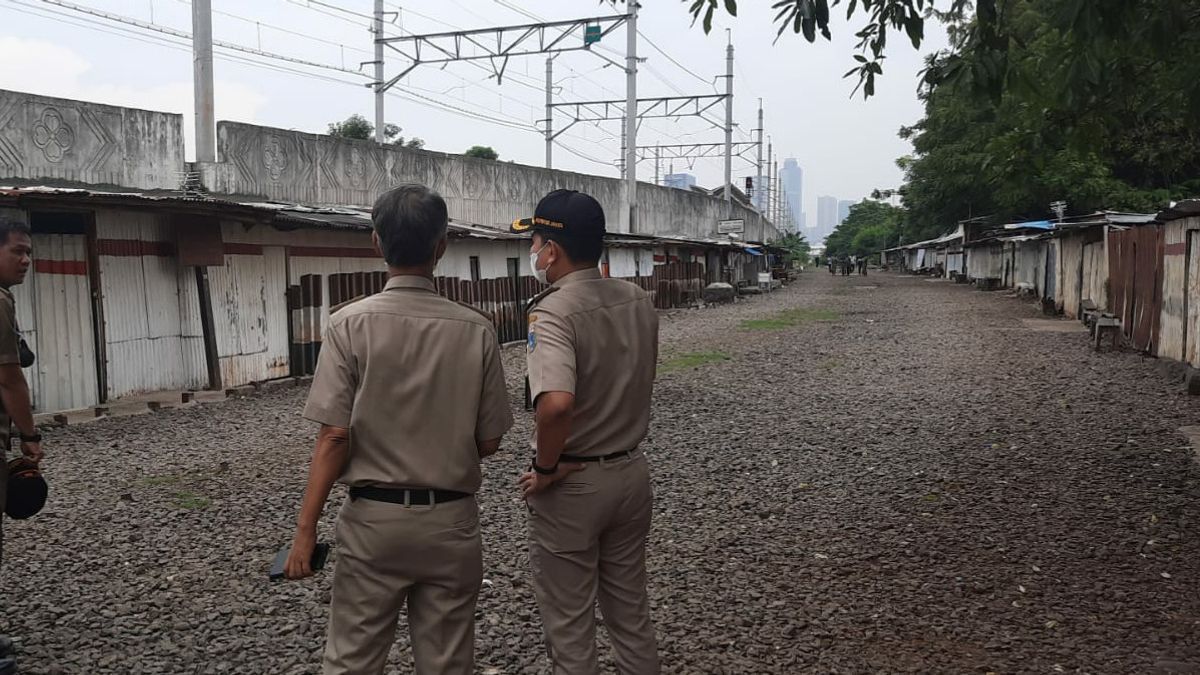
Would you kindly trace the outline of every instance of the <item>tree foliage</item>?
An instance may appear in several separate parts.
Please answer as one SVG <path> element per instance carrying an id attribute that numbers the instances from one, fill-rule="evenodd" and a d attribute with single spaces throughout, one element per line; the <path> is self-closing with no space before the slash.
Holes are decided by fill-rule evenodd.
<path id="1" fill-rule="evenodd" d="M 861 9 L 867 21 L 855 32 L 857 53 L 853 56 L 855 64 L 844 76 L 857 76 L 859 82 L 854 91 L 862 90 L 864 97 L 873 96 L 875 89 L 875 78 L 883 74 L 883 65 L 889 36 L 898 33 L 907 38 L 914 48 L 919 48 L 924 38 L 926 20 L 933 16 L 950 18 L 961 16 L 971 4 L 970 0 L 947 0 L 941 4 L 946 8 L 944 12 L 937 12 L 934 0 L 808 0 L 776 0 L 772 5 L 777 32 L 776 41 L 789 31 L 812 43 L 819 34 L 828 41 L 832 35 L 831 24 L 834 9 L 844 6 L 847 22 Z M 715 14 L 721 5 L 729 15 L 736 17 L 738 0 L 682 0 L 689 3 L 694 23 L 700 20 L 706 33 L 711 31 Z M 989 7 L 999 0 L 977 0 L 976 4 L 983 8 Z"/>
<path id="2" fill-rule="evenodd" d="M 355 140 L 374 140 L 375 125 L 361 115 L 354 114 L 340 122 L 336 122 L 328 124 L 328 135 Z M 401 129 L 398 125 L 387 123 L 384 128 L 385 144 L 414 149 L 422 149 L 426 143 L 421 139 L 415 137 L 407 140 L 400 135 Z"/>
<path id="3" fill-rule="evenodd" d="M 997 98 L 1006 86 L 1023 81 L 1030 74 L 1020 63 L 1028 42 L 1029 27 L 1021 22 L 1028 4 L 1044 5 L 1048 29 L 1062 34 L 1068 48 L 1055 55 L 1051 65 L 1068 77 L 1055 95 L 1082 100 L 1104 77 L 1105 65 L 1112 62 L 1112 46 L 1139 47 L 1143 55 L 1187 52 L 1173 48 L 1181 30 L 1200 22 L 1200 11 L 1195 0 L 1057 0 L 1053 2 L 1032 2 L 1028 0 L 775 0 L 771 8 L 776 11 L 777 40 L 789 31 L 813 43 L 818 34 L 828 40 L 832 35 L 833 11 L 844 6 L 847 23 L 861 11 L 866 20 L 857 27 L 855 63 L 845 76 L 856 78 L 865 98 L 874 94 L 875 78 L 881 75 L 890 36 L 899 33 L 918 49 L 923 41 L 927 20 L 946 22 L 955 48 L 924 74 L 928 83 L 956 81 Z M 689 4 L 694 23 L 700 20 L 706 33 L 712 30 L 714 16 L 722 6 L 730 16 L 737 16 L 738 0 L 681 0 Z"/>
<path id="4" fill-rule="evenodd" d="M 794 232 L 789 232 L 779 240 L 773 243 L 773 245 L 785 250 L 785 257 L 788 263 L 793 263 L 804 264 L 808 262 L 811 250 L 811 246 L 802 234 Z"/>
<path id="5" fill-rule="evenodd" d="M 951 50 L 929 57 L 922 94 L 925 118 L 900 133 L 914 145 L 914 154 L 899 161 L 906 183 L 899 191 L 908 210 L 908 227 L 915 239 L 932 237 L 963 219 L 990 214 L 1006 221 L 1046 217 L 1050 201 L 1065 200 L 1074 214 L 1099 209 L 1155 211 L 1171 199 L 1200 192 L 1200 63 L 1192 56 L 1200 42 L 1200 4 L 1178 0 L 1015 0 L 1001 3 L 991 29 L 1007 41 L 992 50 L 979 50 L 969 37 L 980 33 L 981 16 L 950 22 Z M 1165 35 L 1164 16 L 1175 28 Z M 980 70 L 995 74 L 976 78 Z"/>
<path id="6" fill-rule="evenodd" d="M 826 254 L 834 257 L 846 255 L 867 256 L 897 245 L 904 234 L 905 213 L 903 209 L 882 201 L 864 200 L 851 206 L 849 214 L 825 240 Z"/>
<path id="7" fill-rule="evenodd" d="M 495 150 L 489 146 L 474 145 L 464 153 L 465 156 L 491 160 L 496 160 L 500 157 Z"/>

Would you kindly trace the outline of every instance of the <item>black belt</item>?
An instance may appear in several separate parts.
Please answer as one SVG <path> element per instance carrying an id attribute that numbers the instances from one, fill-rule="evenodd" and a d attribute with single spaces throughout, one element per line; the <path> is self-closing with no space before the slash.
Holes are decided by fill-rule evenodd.
<path id="1" fill-rule="evenodd" d="M 349 488 L 349 494 L 352 499 L 360 498 L 377 501 L 406 505 L 428 505 L 453 501 L 472 496 L 468 493 L 449 490 L 420 488 L 387 488 L 368 486 L 358 486 Z"/>
<path id="2" fill-rule="evenodd" d="M 638 450 L 636 449 L 630 450 L 620 451 L 600 456 L 580 456 L 565 454 L 560 455 L 560 462 L 586 463 L 595 462 L 608 461 L 630 457 Z"/>

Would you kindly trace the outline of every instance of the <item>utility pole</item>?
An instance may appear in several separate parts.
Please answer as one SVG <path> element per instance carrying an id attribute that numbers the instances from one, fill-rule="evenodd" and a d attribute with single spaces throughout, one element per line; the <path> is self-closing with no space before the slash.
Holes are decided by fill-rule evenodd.
<path id="1" fill-rule="evenodd" d="M 655 185 L 660 185 L 661 148 L 655 147 Z"/>
<path id="2" fill-rule="evenodd" d="M 766 216 L 769 221 L 774 222 L 774 218 L 772 206 L 774 187 L 772 182 L 771 171 L 773 150 L 770 137 L 768 135 L 768 158 L 765 200 Z"/>
<path id="3" fill-rule="evenodd" d="M 762 195 L 762 165 L 763 161 L 762 148 L 764 119 L 763 114 L 762 99 L 758 98 L 758 105 L 757 144 L 756 171 L 754 189 L 755 196 L 759 197 L 756 201 L 751 197 L 752 204 L 758 208 L 760 212 L 763 212 L 765 205 Z"/>
<path id="4" fill-rule="evenodd" d="M 782 213 L 781 209 L 782 205 L 781 192 L 779 173 L 778 161 L 774 159 L 772 167 L 772 184 L 775 196 L 775 220 L 780 219 Z"/>
<path id="5" fill-rule="evenodd" d="M 639 6 L 636 0 L 629 0 L 629 16 L 626 24 L 627 42 L 626 67 L 627 84 L 624 137 L 625 141 L 624 156 L 626 187 L 626 196 L 628 212 L 628 233 L 637 233 L 636 215 L 637 205 L 637 178 L 636 174 L 637 156 L 636 124 L 637 108 L 637 17 Z"/>
<path id="6" fill-rule="evenodd" d="M 725 182 L 724 198 L 727 204 L 732 204 L 732 147 L 733 125 L 734 60 L 734 50 L 731 38 L 731 30 L 727 28 L 727 53 L 726 88 L 725 153 L 724 176 Z"/>
<path id="7" fill-rule="evenodd" d="M 194 79 L 194 99 L 196 158 L 198 162 L 216 162 L 216 156 L 213 63 L 211 0 L 193 0 L 192 5 Z"/>
<path id="8" fill-rule="evenodd" d="M 553 85 L 553 55 L 547 57 L 546 62 L 546 71 L 545 94 L 546 106 L 545 129 L 545 141 L 546 145 L 545 154 L 545 165 L 547 169 L 552 168 L 553 126 L 553 99 L 552 95 Z M 378 3 L 383 0 L 377 0 Z"/>
<path id="9" fill-rule="evenodd" d="M 620 179 L 624 181 L 627 177 L 627 143 L 628 139 L 627 132 L 628 118 L 623 118 L 621 122 L 621 132 L 620 136 L 621 148 L 620 156 L 618 160 L 618 164 L 620 172 Z"/>
<path id="10" fill-rule="evenodd" d="M 385 128 L 385 102 L 383 85 L 384 75 L 384 43 L 379 41 L 383 36 L 384 0 L 374 0 L 374 9 L 373 32 L 375 37 L 374 48 L 374 76 L 375 130 L 375 141 L 380 145 L 384 144 L 386 139 Z"/>

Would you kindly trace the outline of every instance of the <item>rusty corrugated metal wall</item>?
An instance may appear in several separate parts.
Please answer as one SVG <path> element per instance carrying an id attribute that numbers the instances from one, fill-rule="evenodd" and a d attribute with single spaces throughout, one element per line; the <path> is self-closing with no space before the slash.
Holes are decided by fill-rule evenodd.
<path id="1" fill-rule="evenodd" d="M 1122 230 L 1113 230 L 1108 233 L 1110 294 L 1109 310 L 1121 320 L 1123 332 L 1132 346 L 1145 352 L 1157 352 L 1162 307 L 1162 297 L 1164 238 L 1163 227 L 1156 225 L 1144 225 Z"/>

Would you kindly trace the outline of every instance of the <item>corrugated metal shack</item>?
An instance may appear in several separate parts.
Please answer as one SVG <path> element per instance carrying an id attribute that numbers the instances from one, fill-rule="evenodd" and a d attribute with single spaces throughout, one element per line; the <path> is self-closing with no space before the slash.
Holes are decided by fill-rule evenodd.
<path id="1" fill-rule="evenodd" d="M 31 224 L 36 261 L 27 282 L 15 288 L 21 327 L 40 358 L 27 373 L 39 413 L 79 408 L 130 395 L 161 390 L 227 387 L 312 372 L 331 309 L 351 298 L 381 290 L 387 270 L 371 244 L 369 210 L 230 200 L 171 191 L 117 192 L 38 186 L 0 188 L 0 212 Z M 631 280 L 652 293 L 659 308 L 687 306 L 698 301 L 703 286 L 716 279 L 736 284 L 769 267 L 770 250 L 743 242 L 620 235 L 610 241 L 601 265 L 606 274 Z M 436 270 L 439 292 L 492 313 L 501 340 L 521 340 L 527 331 L 523 303 L 542 288 L 528 269 L 528 241 L 503 231 L 451 221 L 452 244 Z"/>
<path id="2" fill-rule="evenodd" d="M 1163 222 L 1160 240 L 1162 244 L 1161 305 L 1157 351 L 1159 356 L 1185 362 L 1195 368 L 1200 368 L 1200 200 L 1193 199 L 1176 203 L 1158 214 L 1158 219 Z"/>

